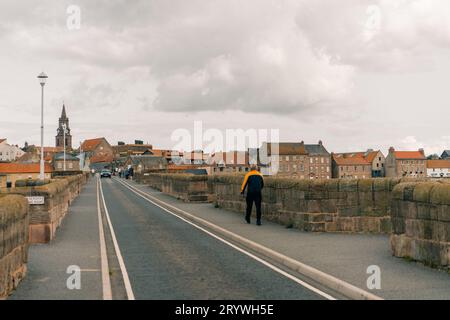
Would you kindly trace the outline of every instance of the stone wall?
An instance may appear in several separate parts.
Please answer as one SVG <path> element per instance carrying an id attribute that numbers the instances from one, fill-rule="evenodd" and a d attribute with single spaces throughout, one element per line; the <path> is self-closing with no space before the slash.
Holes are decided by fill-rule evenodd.
<path id="1" fill-rule="evenodd" d="M 198 175 L 198 176 L 186 174 L 150 174 L 138 180 L 158 190 L 171 195 L 186 202 L 206 202 L 211 201 L 211 191 L 209 183 L 208 176 L 204 175 Z"/>
<path id="2" fill-rule="evenodd" d="M 88 175 L 82 174 L 83 175 L 70 176 L 53 179 L 49 184 L 41 186 L 31 187 L 19 187 L 8 190 L 9 194 L 19 194 L 25 196 L 42 196 L 45 200 L 44 204 L 40 205 L 30 205 L 29 212 L 29 239 L 31 243 L 46 243 L 52 240 L 55 236 L 56 230 L 60 225 L 64 217 L 68 210 L 69 205 L 80 192 L 82 186 L 86 181 Z"/>
<path id="3" fill-rule="evenodd" d="M 409 258 L 413 260 L 421 261 L 432 266 L 437 266 L 448 267 L 450 263 L 450 184 L 435 182 L 429 182 L 427 183 L 403 183 L 396 186 L 393 191 L 393 196 L 391 213 L 392 217 L 393 231 L 391 238 L 391 246 L 394 256 Z"/>
<path id="4" fill-rule="evenodd" d="M 391 229 L 390 216 L 390 206 L 392 190 L 395 185 L 399 183 L 400 179 L 366 179 L 350 180 L 346 179 L 320 180 L 306 180 L 275 178 L 268 177 L 265 181 L 262 206 L 263 216 L 268 220 L 305 231 L 334 232 L 357 232 L 390 233 Z M 245 212 L 245 198 L 239 193 L 242 180 L 242 176 L 211 176 L 212 188 L 218 206 L 238 212 Z"/>
<path id="5" fill-rule="evenodd" d="M 28 207 L 28 202 L 24 197 L 17 195 L 0 195 L 0 299 L 5 298 L 12 290 L 16 288 L 18 284 L 25 275 L 27 270 L 26 266 L 28 251 L 28 226 L 29 222 Z"/>

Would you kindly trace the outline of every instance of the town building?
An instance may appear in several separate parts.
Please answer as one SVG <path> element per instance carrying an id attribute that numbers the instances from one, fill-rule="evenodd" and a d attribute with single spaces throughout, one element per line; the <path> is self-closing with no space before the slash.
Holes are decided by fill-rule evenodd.
<path id="1" fill-rule="evenodd" d="M 2 189 L 14 187 L 17 180 L 22 180 L 33 179 L 31 180 L 39 179 L 40 169 L 40 163 L 0 163 L 0 190 Z M 51 179 L 53 171 L 53 167 L 49 163 L 45 163 L 44 170 L 45 176 L 44 174 L 45 179 Z"/>
<path id="2" fill-rule="evenodd" d="M 216 152 L 211 155 L 207 161 L 209 174 L 226 174 L 237 173 L 248 172 L 250 168 L 249 161 L 249 153 L 245 151 L 231 151 L 227 152 Z"/>
<path id="3" fill-rule="evenodd" d="M 333 178 L 348 179 L 366 179 L 372 177 L 372 163 L 368 161 L 368 160 L 361 156 L 355 156 L 352 154 L 332 154 L 332 158 Z"/>
<path id="4" fill-rule="evenodd" d="M 261 168 L 262 173 L 268 175 L 274 175 L 304 179 L 331 179 L 332 175 L 332 169 L 331 156 L 323 145 L 322 140 L 317 144 L 305 144 L 303 141 L 299 143 L 282 142 L 284 143 L 263 143 L 261 147 L 258 151 L 258 163 Z"/>
<path id="5" fill-rule="evenodd" d="M 305 144 L 305 149 L 308 155 L 309 161 L 309 167 L 310 171 L 309 176 L 310 179 L 330 179 L 332 176 L 332 169 L 331 156 L 328 152 L 323 145 L 321 140 L 316 144 Z"/>
<path id="6" fill-rule="evenodd" d="M 41 152 L 41 147 L 37 147 L 37 146 L 32 145 L 27 147 L 27 152 L 23 154 L 20 158 L 18 158 L 16 162 L 21 163 L 38 163 L 40 162 Z M 64 152 L 62 147 L 44 147 L 44 161 L 50 163 L 52 162 L 54 155 L 60 152 Z"/>
<path id="7" fill-rule="evenodd" d="M 446 160 L 446 159 L 450 159 L 450 150 L 444 150 L 441 156 L 441 159 Z"/>
<path id="8" fill-rule="evenodd" d="M 72 137 L 70 128 L 69 123 L 69 119 L 66 114 L 66 109 L 64 104 L 63 103 L 62 111 L 61 115 L 59 119 L 59 124 L 57 130 L 57 134 L 55 137 L 55 146 L 58 148 L 63 148 L 65 144 L 66 150 L 72 150 Z M 65 129 L 65 133 L 64 135 L 64 131 Z"/>
<path id="9" fill-rule="evenodd" d="M 143 155 L 151 155 L 163 157 L 167 160 L 168 164 L 173 164 L 177 163 L 178 164 L 182 163 L 183 157 L 183 153 L 178 151 L 173 150 L 155 149 L 148 149 L 141 154 Z"/>
<path id="10" fill-rule="evenodd" d="M 58 153 L 54 155 L 53 160 L 53 165 L 54 171 L 60 172 L 64 172 L 64 161 L 65 163 L 65 171 L 71 172 L 78 171 L 80 171 L 80 159 L 73 155 L 69 153 L 66 153 L 64 158 L 64 153 Z"/>
<path id="11" fill-rule="evenodd" d="M 114 152 L 111 146 L 103 136 L 102 138 L 98 138 L 85 140 L 82 144 L 80 148 L 80 154 L 81 162 L 80 167 L 82 171 L 88 171 L 92 170 L 98 171 L 104 168 L 111 168 L 114 160 Z"/>
<path id="12" fill-rule="evenodd" d="M 372 177 L 385 177 L 385 161 L 386 159 L 384 155 L 380 150 L 376 150 L 368 149 L 367 151 L 359 152 L 337 153 L 333 153 L 333 177 L 336 178 L 340 177 L 339 172 L 344 171 L 347 169 L 351 170 L 353 168 L 346 168 L 346 163 L 351 166 L 351 160 L 339 161 L 334 161 L 334 159 L 339 158 L 361 158 L 371 164 L 371 171 L 370 176 L 367 176 L 366 168 L 359 167 L 355 169 L 354 167 L 352 171 L 358 171 L 357 176 L 364 176 L 365 178 Z M 355 165 L 362 165 L 365 161 L 355 161 Z M 334 168 L 340 165 L 344 166 L 341 168 Z"/>
<path id="13" fill-rule="evenodd" d="M 132 167 L 135 173 L 152 172 L 159 172 L 167 170 L 167 160 L 163 157 L 148 155 L 144 155 L 146 156 L 140 155 L 142 156 L 128 156 L 127 160 L 124 164 L 126 169 Z"/>
<path id="14" fill-rule="evenodd" d="M 179 159 L 181 163 L 174 163 L 176 164 L 195 165 L 202 166 L 206 164 L 208 160 L 209 156 L 208 154 L 205 154 L 203 150 L 193 150 L 195 151 L 188 152 L 184 152 L 182 157 L 180 158 Z"/>
<path id="15" fill-rule="evenodd" d="M 144 144 L 143 141 L 139 140 L 135 140 L 134 144 L 126 144 L 123 142 L 118 142 L 118 144 L 112 147 L 114 154 L 115 158 L 123 157 L 127 157 L 130 155 L 141 155 L 148 150 L 152 151 L 153 147 L 151 144 Z"/>
<path id="16" fill-rule="evenodd" d="M 14 161 L 18 158 L 19 158 L 25 154 L 25 152 L 21 150 L 18 146 L 14 145 L 11 145 L 7 143 L 7 139 L 0 139 L 0 162 L 9 162 Z"/>
<path id="17" fill-rule="evenodd" d="M 427 176 L 427 160 L 424 153 L 424 149 L 420 149 L 417 151 L 396 151 L 392 146 L 389 150 L 388 156 L 386 158 L 386 177 L 418 177 L 418 178 Z"/>
<path id="18" fill-rule="evenodd" d="M 450 178 L 450 160 L 427 160 L 427 177 L 434 178 Z"/>

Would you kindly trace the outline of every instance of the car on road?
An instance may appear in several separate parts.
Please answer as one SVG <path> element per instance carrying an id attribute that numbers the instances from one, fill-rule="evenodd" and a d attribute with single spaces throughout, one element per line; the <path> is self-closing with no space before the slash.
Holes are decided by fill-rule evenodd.
<path id="1" fill-rule="evenodd" d="M 111 178 L 112 173 L 111 172 L 110 170 L 104 169 L 103 169 L 100 174 L 101 179 L 102 178 L 106 177 Z"/>

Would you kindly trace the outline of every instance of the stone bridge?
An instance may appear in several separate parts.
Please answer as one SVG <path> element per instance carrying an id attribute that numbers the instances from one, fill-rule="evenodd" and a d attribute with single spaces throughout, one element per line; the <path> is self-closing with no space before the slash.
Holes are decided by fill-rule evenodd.
<path id="1" fill-rule="evenodd" d="M 242 179 L 239 175 L 203 176 L 155 173 L 136 175 L 136 182 L 117 178 L 107 179 L 90 179 L 85 175 L 54 179 L 49 184 L 33 187 L 17 187 L 0 194 L 0 298 L 27 299 L 49 298 L 54 299 L 170 299 L 178 298 L 206 299 L 332 299 L 344 297 L 354 299 L 379 299 L 375 293 L 366 291 L 367 267 L 375 263 L 383 269 L 383 289 L 379 293 L 382 298 L 450 298 L 448 273 L 450 257 L 450 183 L 444 180 L 373 179 L 355 180 L 298 180 L 267 177 L 263 194 L 263 220 L 274 222 L 257 227 L 243 223 L 241 216 L 230 212 L 244 213 L 245 200 L 239 191 Z M 66 289 L 67 267 L 80 267 L 83 283 L 79 291 Z M 300 279 L 305 276 L 319 283 L 322 287 L 306 286 Z M 30 204 L 26 197 L 39 197 L 43 202 Z M 412 260 L 421 262 L 420 267 L 409 264 Z M 416 279 L 411 285 L 409 277 Z"/>

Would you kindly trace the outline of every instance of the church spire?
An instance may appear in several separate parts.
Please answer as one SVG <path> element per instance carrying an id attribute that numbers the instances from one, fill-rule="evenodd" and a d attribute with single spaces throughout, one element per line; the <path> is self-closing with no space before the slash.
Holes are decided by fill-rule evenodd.
<path id="1" fill-rule="evenodd" d="M 62 119 L 66 119 L 67 118 L 66 113 L 65 105 L 63 101 L 63 106 L 61 116 Z"/>
<path id="2" fill-rule="evenodd" d="M 69 119 L 67 116 L 66 111 L 65 104 L 63 101 L 63 104 L 61 116 L 59 119 L 59 125 L 57 130 L 57 134 L 55 138 L 56 142 L 56 147 L 63 147 L 65 143 L 66 148 L 70 150 L 72 147 L 72 140 L 71 131 L 69 125 Z"/>

